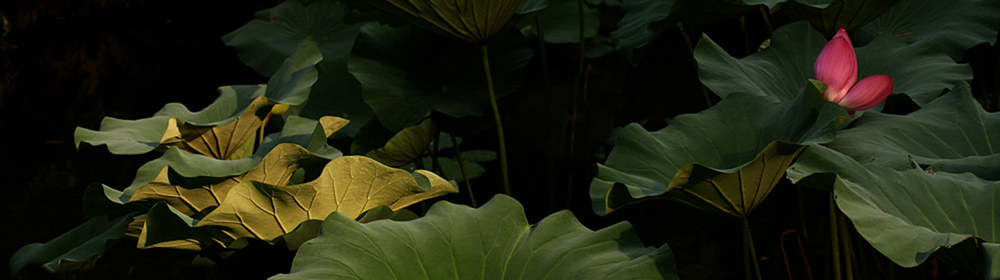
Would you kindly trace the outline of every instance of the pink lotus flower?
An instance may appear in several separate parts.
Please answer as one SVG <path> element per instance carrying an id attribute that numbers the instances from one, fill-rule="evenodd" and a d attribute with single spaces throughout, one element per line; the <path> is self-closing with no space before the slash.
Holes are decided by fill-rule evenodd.
<path id="1" fill-rule="evenodd" d="M 867 110 L 879 104 L 892 92 L 893 86 L 892 78 L 886 75 L 874 75 L 857 82 L 858 77 L 856 56 L 850 40 L 845 29 L 840 28 L 838 32 L 826 45 L 815 62 L 814 71 L 816 79 L 827 84 L 828 88 L 823 92 L 825 99 L 838 104 L 847 109 L 852 118 L 856 110 Z"/>

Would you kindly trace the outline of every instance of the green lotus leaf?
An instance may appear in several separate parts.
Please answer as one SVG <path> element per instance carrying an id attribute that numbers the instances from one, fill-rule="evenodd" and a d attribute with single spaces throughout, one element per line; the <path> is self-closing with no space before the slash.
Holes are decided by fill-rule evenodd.
<path id="1" fill-rule="evenodd" d="M 168 205 L 162 204 L 174 214 L 159 210 L 160 216 L 146 220 L 146 226 L 139 239 L 139 248 L 160 248 L 197 249 L 216 244 L 226 247 L 243 238 L 252 238 L 272 242 L 296 229 L 300 223 L 310 220 L 319 220 L 335 211 L 356 218 L 363 213 L 380 205 L 385 205 L 395 211 L 424 200 L 457 191 L 451 183 L 424 169 L 411 173 L 383 165 L 367 157 L 347 156 L 331 160 L 317 179 L 298 185 L 280 186 L 254 181 L 244 181 L 233 187 L 219 206 L 200 220 L 194 220 Z M 157 224 L 170 225 L 155 228 Z"/>
<path id="2" fill-rule="evenodd" d="M 105 216 L 93 217 L 86 222 L 44 244 L 36 243 L 26 245 L 15 252 L 11 258 L 10 265 L 11 277 L 15 276 L 23 269 L 29 266 L 40 266 L 47 271 L 53 273 L 59 271 L 60 261 L 86 261 L 97 255 L 104 253 L 109 244 L 123 237 L 127 227 L 132 218 L 129 214 L 112 220 Z"/>
<path id="3" fill-rule="evenodd" d="M 487 170 L 479 163 L 483 162 L 492 161 L 497 159 L 497 154 L 495 151 L 481 150 L 469 150 L 467 151 L 461 151 L 462 155 L 462 164 L 465 168 L 465 174 L 467 174 L 470 180 L 482 176 Z M 460 182 L 465 180 L 459 161 L 457 156 L 451 157 L 440 157 L 439 155 L 438 160 L 441 170 L 441 176 L 447 179 Z M 423 160 L 424 167 L 433 166 L 433 159 L 429 157 L 424 157 Z"/>
<path id="4" fill-rule="evenodd" d="M 746 94 L 734 94 L 713 107 L 699 113 L 679 116 L 661 131 L 649 132 L 637 124 L 630 124 L 619 133 L 616 143 L 604 165 L 598 165 L 598 176 L 592 181 L 590 192 L 595 212 L 602 215 L 628 204 L 650 199 L 666 199 L 681 202 L 703 210 L 738 217 L 746 217 L 769 193 L 804 145 L 827 142 L 833 140 L 838 119 L 846 118 L 846 111 L 834 103 L 826 102 L 815 87 L 808 86 L 803 94 L 789 101 L 774 103 L 767 98 Z"/>
<path id="5" fill-rule="evenodd" d="M 850 157 L 820 145 L 810 145 L 787 172 L 788 176 L 793 182 L 800 182 L 811 175 L 835 173 L 833 188 L 837 206 L 851 221 L 861 235 L 876 249 L 897 264 L 906 267 L 911 267 L 921 264 L 934 254 L 958 268 L 964 268 L 987 279 L 1000 278 L 1000 233 L 997 229 L 1000 219 L 997 207 L 1000 203 L 1000 182 L 981 179 L 970 173 L 929 172 L 918 168 L 903 170 L 897 170 L 875 164 L 859 163 Z M 993 172 L 1000 172 L 995 166 Z"/>
<path id="6" fill-rule="evenodd" d="M 1000 180 L 1000 140 L 1000 113 L 987 113 L 972 96 L 968 84 L 961 83 L 948 93 L 915 112 L 905 116 L 876 113 L 866 114 L 855 121 L 853 128 L 840 131 L 836 139 L 827 146 L 852 158 L 859 162 L 887 167 L 900 171 L 912 169 L 916 166 L 934 172 L 962 173 L 969 172 L 981 178 L 992 180 Z"/>
<path id="7" fill-rule="evenodd" d="M 442 201 L 432 206 L 425 217 L 410 221 L 398 222 L 385 220 L 362 224 L 339 212 L 326 217 L 320 236 L 307 242 L 301 247 L 293 261 L 291 273 L 276 275 L 270 279 L 325 279 L 338 278 L 361 279 L 397 279 L 403 275 L 410 279 L 678 279 L 671 251 L 665 244 L 659 248 L 644 247 L 629 223 L 623 222 L 594 232 L 581 225 L 569 211 L 562 211 L 549 216 L 535 225 L 529 225 L 520 204 L 512 198 L 498 195 L 478 209 Z"/>
<path id="8" fill-rule="evenodd" d="M 812 1 L 783 1 L 779 7 L 775 8 L 774 12 L 788 17 L 793 20 L 807 20 L 814 28 L 831 37 L 841 28 L 852 30 L 858 29 L 881 15 L 891 8 L 900 0 L 891 0 L 814 0 Z"/>
<path id="9" fill-rule="evenodd" d="M 706 36 L 702 38 L 695 50 L 695 55 L 699 65 L 699 77 L 706 86 L 724 99 L 734 92 L 745 92 L 767 97 L 777 101 L 787 100 L 796 96 L 807 79 L 814 77 L 813 68 L 816 58 L 826 43 L 825 38 L 804 22 L 798 22 L 783 26 L 774 32 L 770 47 L 741 59 L 733 58 Z M 972 75 L 971 67 L 966 64 L 957 64 L 949 57 L 938 51 L 937 47 L 927 41 L 908 45 L 893 36 L 880 36 L 864 47 L 857 49 L 859 79 L 879 73 L 893 77 L 894 91 L 908 95 L 913 101 L 922 106 L 939 96 L 942 91 L 951 87 L 957 82 L 971 80 Z"/>
<path id="10" fill-rule="evenodd" d="M 526 14 L 541 10 L 549 6 L 549 0 L 525 0 L 515 13 L 518 14 Z"/>
<path id="11" fill-rule="evenodd" d="M 380 148 L 369 151 L 365 155 L 389 166 L 398 167 L 405 165 L 421 157 L 438 134 L 438 126 L 433 120 L 428 118 L 416 125 L 403 129 L 391 138 Z"/>
<path id="12" fill-rule="evenodd" d="M 634 65 L 638 64 L 639 56 L 633 53 L 635 50 L 645 46 L 650 42 L 651 38 L 656 32 L 653 32 L 656 28 L 649 26 L 655 22 L 666 20 L 670 14 L 671 9 L 676 0 L 637 0 L 633 1 L 624 1 L 621 6 L 623 17 L 618 23 L 617 29 L 609 34 L 615 43 L 615 50 L 621 54 Z"/>
<path id="13" fill-rule="evenodd" d="M 953 1 L 912 0 L 901 1 L 882 15 L 860 29 L 874 35 L 892 35 L 900 38 L 909 43 L 920 42 L 926 40 L 931 42 L 955 60 L 961 59 L 969 48 L 981 43 L 995 43 L 1000 24 L 1000 2 L 988 0 L 959 0 Z M 860 40 L 866 39 L 860 36 L 858 31 Z"/>
<path id="14" fill-rule="evenodd" d="M 78 127 L 75 132 L 75 142 L 78 147 L 82 141 L 94 145 L 107 145 L 109 151 L 115 154 L 140 154 L 152 151 L 178 135 L 170 134 L 171 122 L 191 126 L 190 132 L 181 136 L 190 138 L 208 134 L 214 132 L 231 134 L 213 140 L 210 144 L 226 144 L 227 148 L 217 150 L 216 156 L 223 155 L 227 156 L 242 146 L 247 137 L 246 133 L 259 127 L 259 120 L 264 118 L 272 105 L 279 103 L 293 105 L 298 105 L 306 101 L 311 86 L 316 82 L 315 66 L 322 58 L 314 43 L 306 42 L 302 43 L 293 56 L 288 57 L 270 81 L 268 86 L 228 86 L 219 88 L 220 96 L 211 104 L 201 111 L 193 112 L 180 103 L 169 103 L 152 117 L 138 120 L 124 120 L 108 117 L 103 120 L 99 132 Z M 232 126 L 224 131 L 212 129 L 196 129 L 196 127 L 225 127 Z M 204 134 L 195 134 L 200 131 Z"/>
<path id="15" fill-rule="evenodd" d="M 573 0 L 550 0 L 547 8 L 541 11 L 542 23 L 542 27 L 544 31 L 544 40 L 549 43 L 555 44 L 572 43 L 580 43 L 580 29 L 579 24 L 580 16 L 578 2 Z M 584 38 L 593 38 L 597 35 L 600 24 L 600 10 L 584 3 L 583 11 L 584 23 Z"/>
<path id="16" fill-rule="evenodd" d="M 324 60 L 317 66 L 318 81 L 312 86 L 308 101 L 298 114 L 305 117 L 314 118 L 330 115 L 340 116 L 354 121 L 343 131 L 351 135 L 373 114 L 362 98 L 360 85 L 347 70 L 347 60 L 360 29 L 360 24 L 344 24 L 345 14 L 345 6 L 337 1 L 326 0 L 304 3 L 297 1 L 286 1 L 273 8 L 256 13 L 258 17 L 222 38 L 227 45 L 235 47 L 242 61 L 262 75 L 270 76 L 276 71 L 283 60 L 293 54 L 297 46 L 304 40 L 315 41 Z"/>
<path id="17" fill-rule="evenodd" d="M 798 4 L 821 9 L 829 6 L 833 0 L 743 0 L 743 3 L 750 5 L 764 5 L 768 7 L 768 9 L 776 10 L 779 4 L 785 4 L 790 2 L 794 2 Z"/>
<path id="18" fill-rule="evenodd" d="M 411 26 L 393 27 L 376 23 L 364 25 L 348 65 L 351 73 L 361 82 L 366 103 L 370 105 L 383 125 L 390 130 L 397 131 L 417 123 L 424 118 L 429 111 L 434 110 L 453 117 L 480 116 L 490 111 L 481 51 L 479 47 L 463 42 L 440 37 L 420 30 Z M 497 97 L 511 93 L 522 84 L 524 76 L 521 70 L 531 59 L 533 52 L 528 43 L 519 33 L 509 32 L 507 37 L 496 38 L 489 45 L 491 71 L 494 78 Z"/>
<path id="19" fill-rule="evenodd" d="M 502 0 L 490 1 L 466 0 L 365 0 L 365 3 L 397 16 L 410 23 L 423 29 L 441 34 L 447 35 L 477 44 L 492 40 L 503 28 L 525 0 Z"/>
<path id="20" fill-rule="evenodd" d="M 349 25 L 343 23 L 344 7 L 340 3 L 330 0 L 303 2 L 295 1 L 284 2 L 275 7 L 258 12 L 256 18 L 234 31 L 221 37 L 224 43 L 235 48 L 241 60 L 263 76 L 269 77 L 276 73 L 283 61 L 294 53 L 302 41 L 307 39 L 315 42 L 325 60 L 344 60 L 350 52 L 360 28 L 357 24 Z"/>

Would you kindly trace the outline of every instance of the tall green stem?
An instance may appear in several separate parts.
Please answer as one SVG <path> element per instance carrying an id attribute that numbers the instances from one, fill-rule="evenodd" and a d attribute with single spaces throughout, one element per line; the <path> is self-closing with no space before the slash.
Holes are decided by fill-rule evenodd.
<path id="1" fill-rule="evenodd" d="M 684 31 L 683 24 L 678 23 L 678 28 L 682 36 L 691 55 L 691 59 L 695 69 L 694 69 L 696 74 L 698 71 L 698 65 L 696 60 L 694 56 L 694 47 L 692 42 L 688 34 Z M 710 109 L 713 105 L 709 94 L 705 86 L 699 80 L 699 84 L 706 104 Z"/>
<path id="2" fill-rule="evenodd" d="M 839 235 L 837 215 L 837 210 L 835 205 L 834 194 L 831 192 L 829 199 L 829 213 L 831 240 L 831 253 L 833 262 L 832 273 L 834 280 L 842 280 L 840 257 Z"/>
<path id="3" fill-rule="evenodd" d="M 458 143 L 454 134 L 448 134 L 450 135 L 459 165 L 471 202 L 471 207 L 478 207 L 472 190 L 470 181 L 464 162 L 461 152 L 458 146 Z"/>
<path id="4" fill-rule="evenodd" d="M 748 219 L 744 218 L 742 222 L 743 224 L 743 236 L 745 264 L 745 279 L 749 280 L 754 279 L 758 280 L 762 279 L 756 254 Z"/>
<path id="5" fill-rule="evenodd" d="M 765 24 L 771 34 L 773 34 L 774 30 L 773 26 L 770 21 L 769 18 L 768 14 L 763 5 L 762 4 L 759 8 L 760 13 Z"/>
<path id="6" fill-rule="evenodd" d="M 541 64 L 543 79 L 543 86 L 547 87 L 549 84 L 549 68 L 547 58 L 547 52 L 545 47 L 544 30 L 542 22 L 542 16 L 540 11 L 535 13 L 534 19 L 537 31 L 539 48 L 539 52 Z"/>
<path id="7" fill-rule="evenodd" d="M 852 251 L 852 247 L 849 233 L 845 218 L 843 215 L 838 215 L 838 228 L 840 236 L 840 242 L 842 250 L 843 261 L 845 273 L 845 279 L 849 280 L 853 280 L 853 276 L 854 272 L 853 268 Z"/>
<path id="8" fill-rule="evenodd" d="M 492 76 L 489 64 L 488 46 L 484 44 L 482 47 L 482 55 L 484 68 L 490 100 L 496 126 L 499 149 L 499 155 L 501 167 L 502 183 L 505 195 L 511 195 L 508 169 L 506 148 L 502 122 L 498 107 L 497 100 L 494 88 Z"/>

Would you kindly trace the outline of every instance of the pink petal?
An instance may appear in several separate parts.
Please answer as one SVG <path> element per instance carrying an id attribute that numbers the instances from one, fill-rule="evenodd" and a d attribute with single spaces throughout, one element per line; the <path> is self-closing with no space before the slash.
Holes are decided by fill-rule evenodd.
<path id="1" fill-rule="evenodd" d="M 855 53 L 850 41 L 845 31 L 842 27 L 838 34 L 828 42 L 818 57 L 814 65 L 814 72 L 816 79 L 828 84 L 828 89 L 824 92 L 824 96 L 828 101 L 835 102 L 839 102 L 847 93 L 857 80 L 857 62 Z"/>
<path id="2" fill-rule="evenodd" d="M 866 78 L 857 83 L 837 104 L 850 110 L 867 110 L 879 104 L 891 94 L 893 87 L 893 83 L 891 77 L 886 75 L 874 75 Z"/>
<path id="3" fill-rule="evenodd" d="M 848 41 L 848 43 L 852 43 L 850 40 L 849 36 L 848 36 L 846 31 L 842 26 L 838 31 L 833 38 L 842 38 Z"/>

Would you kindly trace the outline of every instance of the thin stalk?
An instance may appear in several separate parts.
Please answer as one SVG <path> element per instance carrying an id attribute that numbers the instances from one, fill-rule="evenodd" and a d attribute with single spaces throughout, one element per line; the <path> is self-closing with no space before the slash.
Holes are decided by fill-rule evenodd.
<path id="1" fill-rule="evenodd" d="M 746 16 L 740 16 L 738 19 L 740 26 L 744 39 L 744 44 L 745 52 L 746 56 L 751 54 L 750 47 L 749 36 L 747 32 L 746 20 Z"/>
<path id="2" fill-rule="evenodd" d="M 571 99 L 572 113 L 569 134 L 569 158 L 573 160 L 575 152 L 575 132 L 578 110 L 578 99 L 580 95 L 582 86 L 581 85 L 584 73 L 585 30 L 584 7 L 584 0 L 578 0 L 578 32 L 579 36 L 578 49 L 578 71 L 574 80 L 574 88 Z M 571 164 L 567 175 L 566 204 L 567 208 L 571 209 L 574 185 L 573 181 L 574 173 L 574 169 Z"/>
<path id="3" fill-rule="evenodd" d="M 691 60 L 693 64 L 695 69 L 695 73 L 699 72 L 698 71 L 698 66 L 697 62 L 694 57 L 694 48 L 692 43 L 687 33 L 685 32 L 682 24 L 678 23 L 678 28 L 685 42 L 691 56 Z M 705 86 L 699 80 L 699 84 L 705 100 L 706 104 L 709 108 L 713 106 L 710 96 Z"/>
<path id="4" fill-rule="evenodd" d="M 464 164 L 463 158 L 454 134 L 450 134 L 450 135 L 459 165 L 471 202 L 472 207 L 478 207 L 472 190 L 470 180 L 466 168 Z"/>
<path id="5" fill-rule="evenodd" d="M 843 215 L 838 215 L 838 228 L 840 236 L 841 246 L 843 252 L 845 275 L 847 280 L 853 280 L 853 276 L 854 272 L 853 270 L 852 251 L 850 236 L 846 223 L 845 219 Z"/>
<path id="6" fill-rule="evenodd" d="M 501 167 L 502 181 L 503 189 L 505 194 L 511 195 L 508 169 L 506 148 L 501 117 L 497 103 L 489 62 L 488 47 L 484 44 L 482 47 L 482 55 L 484 68 L 490 100 L 498 136 L 499 155 Z"/>
<path id="7" fill-rule="evenodd" d="M 535 23 L 537 31 L 539 49 L 539 53 L 541 62 L 542 73 L 543 79 L 543 83 L 546 88 L 549 84 L 549 67 L 547 57 L 547 52 L 545 47 L 544 34 L 544 30 L 542 22 L 542 17 L 541 12 L 535 12 Z"/>
<path id="8" fill-rule="evenodd" d="M 769 18 L 768 14 L 765 10 L 764 6 L 759 6 L 759 10 L 761 14 L 763 20 L 770 33 L 773 34 L 774 30 L 773 26 L 770 21 Z"/>
<path id="9" fill-rule="evenodd" d="M 762 279 L 753 241 L 748 219 L 744 218 L 742 222 L 743 224 L 743 234 L 745 269 L 745 279 L 749 280 L 754 279 L 758 280 Z"/>
<path id="10" fill-rule="evenodd" d="M 831 240 L 832 258 L 833 262 L 832 273 L 834 280 L 839 280 L 843 279 L 841 273 L 840 252 L 838 234 L 839 236 L 837 217 L 837 211 L 832 191 L 829 198 L 829 212 Z"/>
<path id="11" fill-rule="evenodd" d="M 437 153 L 439 145 L 440 139 L 440 133 L 437 133 L 433 142 L 432 149 L 431 147 L 430 155 L 432 159 L 432 171 L 443 176 L 446 176 L 443 171 L 439 162 Z"/>
<path id="12" fill-rule="evenodd" d="M 807 224 L 807 220 L 806 216 L 804 203 L 805 195 L 802 188 L 796 188 L 798 198 L 797 203 L 798 211 L 799 215 L 800 231 L 802 238 L 808 240 Z"/>

